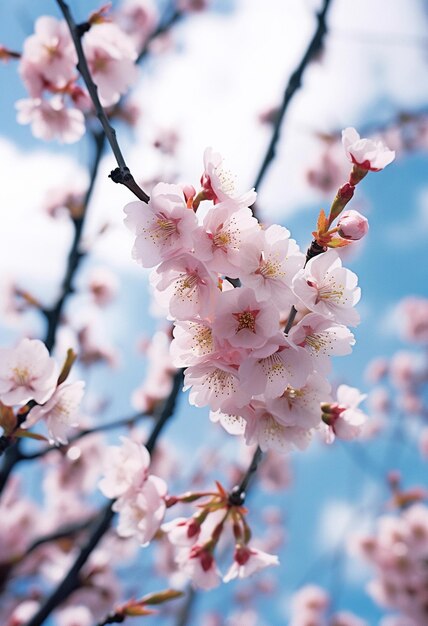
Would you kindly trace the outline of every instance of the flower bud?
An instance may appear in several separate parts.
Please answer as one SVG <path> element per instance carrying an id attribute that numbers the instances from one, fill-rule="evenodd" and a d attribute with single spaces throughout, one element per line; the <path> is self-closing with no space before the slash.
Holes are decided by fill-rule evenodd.
<path id="1" fill-rule="evenodd" d="M 353 240 L 359 240 L 367 234 L 369 227 L 367 219 L 357 211 L 351 209 L 343 213 L 340 218 L 338 224 L 338 231 L 340 236 L 346 239 Z"/>

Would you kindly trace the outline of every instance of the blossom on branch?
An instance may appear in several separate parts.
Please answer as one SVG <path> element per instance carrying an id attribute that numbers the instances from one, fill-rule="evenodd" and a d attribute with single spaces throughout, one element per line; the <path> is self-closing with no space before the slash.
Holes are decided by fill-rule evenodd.
<path id="1" fill-rule="evenodd" d="M 59 372 L 55 360 L 50 355 L 42 341 L 23 338 L 15 348 L 0 348 L 0 401 L 7 405 L 26 404 L 30 399 L 42 404 L 51 396 L 54 391 Z"/>
<path id="2" fill-rule="evenodd" d="M 361 139 L 357 131 L 353 127 L 349 127 L 342 131 L 342 142 L 347 156 L 350 161 L 364 170 L 373 171 L 380 171 L 393 161 L 395 157 L 395 151 L 389 150 L 382 141 L 376 141 L 369 139 Z"/>

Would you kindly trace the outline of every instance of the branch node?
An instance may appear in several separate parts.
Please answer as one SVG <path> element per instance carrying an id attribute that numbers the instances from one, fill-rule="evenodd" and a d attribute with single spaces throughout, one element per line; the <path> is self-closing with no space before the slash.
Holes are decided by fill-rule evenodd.
<path id="1" fill-rule="evenodd" d="M 229 494 L 228 501 L 229 505 L 232 506 L 241 506 L 244 504 L 246 495 L 245 491 L 240 490 L 242 489 L 238 485 L 234 487 L 233 488 Z"/>
<path id="2" fill-rule="evenodd" d="M 91 26 L 92 25 L 88 22 L 82 22 L 84 23 L 76 24 L 75 28 L 77 36 L 80 38 L 87 32 L 90 30 Z"/>

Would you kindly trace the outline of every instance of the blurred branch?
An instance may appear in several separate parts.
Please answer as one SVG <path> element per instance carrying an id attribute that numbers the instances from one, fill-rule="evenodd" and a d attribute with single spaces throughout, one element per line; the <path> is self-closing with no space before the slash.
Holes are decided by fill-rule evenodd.
<path id="1" fill-rule="evenodd" d="M 189 587 L 185 600 L 180 609 L 177 613 L 177 617 L 176 626 L 185 626 L 188 622 L 197 597 L 196 591 L 193 587 Z"/>
<path id="2" fill-rule="evenodd" d="M 77 522 L 59 527 L 56 531 L 40 537 L 33 542 L 19 560 L 20 562 L 40 546 L 51 542 L 60 540 L 77 534 L 88 528 L 94 520 L 94 514 L 88 518 L 82 521 Z"/>
<path id="3" fill-rule="evenodd" d="M 147 417 L 151 417 L 152 413 L 140 412 L 132 416 L 126 418 L 122 418 L 82 430 L 69 439 L 67 446 L 59 447 L 55 445 L 49 446 L 39 451 L 27 454 L 22 453 L 19 460 L 22 461 L 28 461 L 40 458 L 53 451 L 61 451 L 64 447 L 68 447 L 83 438 L 90 435 L 115 429 L 132 426 L 142 419 Z"/>
<path id="4" fill-rule="evenodd" d="M 52 308 L 41 310 L 47 321 L 46 335 L 44 339 L 47 349 L 51 352 L 55 344 L 56 334 L 61 322 L 63 309 L 67 298 L 73 291 L 73 280 L 84 254 L 79 250 L 88 206 L 91 199 L 105 141 L 104 134 L 99 132 L 90 135 L 94 143 L 95 151 L 90 173 L 90 182 L 82 204 L 82 209 L 80 215 L 71 217 L 74 230 L 72 243 L 68 257 L 64 278 L 62 283 L 60 295 Z M 20 449 L 21 445 L 20 441 L 10 437 L 1 452 L 7 451 L 0 472 L 0 494 L 2 493 L 10 474 L 17 462 L 21 461 L 22 453 Z"/>
<path id="5" fill-rule="evenodd" d="M 143 48 L 140 52 L 137 58 L 137 64 L 141 62 L 148 54 L 150 50 L 150 44 L 156 39 L 160 36 L 165 34 L 183 17 L 184 13 L 176 10 L 171 13 L 171 15 L 162 22 L 151 34 Z"/>
<path id="6" fill-rule="evenodd" d="M 258 191 L 271 163 L 275 159 L 277 145 L 279 140 L 281 127 L 285 114 L 294 95 L 301 86 L 303 73 L 311 61 L 322 51 L 324 43 L 325 36 L 327 32 L 326 19 L 327 13 L 331 4 L 331 0 L 324 0 L 322 9 L 317 15 L 317 19 L 318 23 L 317 28 L 297 68 L 290 77 L 289 81 L 284 93 L 283 100 L 276 117 L 272 136 L 261 166 L 254 183 L 254 188 Z"/>
<path id="7" fill-rule="evenodd" d="M 89 536 L 86 542 L 81 549 L 75 561 L 63 579 L 37 612 L 29 621 L 26 626 L 41 626 L 54 609 L 65 600 L 79 586 L 79 575 L 82 568 L 101 539 L 109 529 L 115 513 L 111 510 L 115 500 L 110 500 L 106 506 L 99 512 Z M 156 423 L 145 445 L 149 452 L 153 453 L 160 434 L 170 418 L 173 415 L 178 395 L 182 385 L 183 377 L 183 370 L 179 369 L 175 375 L 173 388 L 165 403 Z"/>

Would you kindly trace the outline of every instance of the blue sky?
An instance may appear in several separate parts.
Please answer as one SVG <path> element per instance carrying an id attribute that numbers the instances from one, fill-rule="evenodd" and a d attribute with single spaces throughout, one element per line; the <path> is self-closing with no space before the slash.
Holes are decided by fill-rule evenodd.
<path id="1" fill-rule="evenodd" d="M 267 131 L 257 128 L 254 120 L 257 107 L 276 101 L 312 25 L 312 10 L 318 2 L 308 2 L 305 10 L 290 0 L 290 16 L 305 18 L 295 54 L 290 31 L 290 49 L 277 50 L 278 75 L 254 58 L 255 70 L 259 71 L 260 89 L 251 90 L 249 69 L 231 78 L 223 64 L 220 72 L 215 59 L 218 49 L 218 27 L 223 29 L 226 46 L 246 37 L 257 7 L 252 3 L 237 2 L 237 14 L 216 13 L 206 18 L 196 18 L 199 33 L 190 36 L 190 25 L 178 29 L 178 52 L 167 52 L 166 60 L 150 61 L 144 69 L 137 94 L 149 122 L 136 130 L 138 144 L 132 146 L 129 134 L 120 129 L 134 167 L 150 167 L 150 155 L 143 140 L 151 135 L 149 125 L 180 124 L 183 145 L 178 177 L 194 180 L 201 167 L 201 147 L 215 141 L 236 168 L 244 185 L 252 179 L 267 139 Z M 361 251 L 348 264 L 358 274 L 363 294 L 361 303 L 362 323 L 356 331 L 357 344 L 351 357 L 339 360 L 334 374 L 338 381 L 365 388 L 363 373 L 368 361 L 379 355 L 391 356 L 402 345 L 392 314 L 397 301 L 407 295 L 428 296 L 426 252 L 428 229 L 428 153 L 403 154 L 382 173 L 369 175 L 357 189 L 370 221 L 370 232 Z M 303 248 L 307 244 L 319 210 L 327 202 L 302 186 L 303 175 L 297 171 L 297 164 L 312 158 L 306 129 L 309 124 L 322 130 L 383 121 L 404 107 L 418 109 L 428 99 L 427 63 L 419 85 L 408 87 L 409 79 L 396 64 L 395 75 L 390 68 L 396 52 L 411 66 L 415 49 L 364 48 L 364 56 L 351 81 L 349 66 L 355 52 L 345 51 L 342 68 L 337 62 L 344 0 L 337 0 L 332 43 L 326 62 L 328 76 L 339 75 L 340 94 L 331 93 L 331 77 L 323 87 L 323 66 L 311 70 L 303 90 L 285 123 L 278 158 L 260 193 L 262 213 L 286 225 Z M 321 520 L 337 515 L 339 545 L 342 534 L 340 511 L 348 509 L 380 511 L 387 493 L 378 476 L 371 476 L 355 444 L 351 452 L 338 444 L 332 448 L 316 445 L 308 453 L 293 455 L 293 487 L 284 494 L 269 497 L 253 489 L 250 508 L 269 502 L 282 507 L 286 515 L 288 540 L 281 558 L 281 568 L 274 573 L 280 583 L 278 595 L 264 603 L 264 622 L 271 626 L 283 624 L 287 598 L 299 582 L 318 582 L 332 591 L 342 582 L 336 605 L 354 611 L 371 624 L 377 623 L 379 611 L 363 591 L 363 573 L 352 574 L 350 567 L 338 568 L 329 533 L 322 532 Z M 113 343 L 121 349 L 123 367 L 112 373 L 99 368 L 90 379 L 98 394 L 107 393 L 112 397 L 106 419 L 130 413 L 129 395 L 144 375 L 144 362 L 135 350 L 135 335 L 150 335 L 158 323 L 148 316 L 146 274 L 124 261 L 127 235 L 120 235 L 116 256 L 101 246 L 96 252 L 96 263 L 110 263 L 121 276 L 121 299 L 106 313 L 103 321 Z M 29 128 L 16 125 L 13 102 L 24 94 L 13 63 L 0 68 L 4 89 L 0 89 L 0 136 L 8 143 L 16 144 L 16 203 L 30 213 L 31 155 L 37 160 L 40 150 L 63 154 L 84 164 L 88 152 L 84 142 L 70 148 L 43 144 L 32 139 Z M 203 45 L 197 37 L 208 36 L 211 28 L 214 34 L 204 47 L 204 62 L 216 86 L 209 100 L 219 100 L 206 111 L 206 120 L 198 108 L 193 112 L 183 92 L 184 104 L 163 98 L 164 84 L 174 71 L 183 80 L 187 66 L 192 69 L 193 92 L 206 98 L 207 80 L 186 46 L 193 52 Z M 18 0 L 0 5 L 0 41 L 17 50 L 35 15 L 55 12 L 55 2 L 44 0 L 33 4 Z M 166 436 L 181 446 L 184 458 L 214 433 L 205 412 L 189 407 L 184 397 Z M 120 206 L 132 199 L 105 179 L 94 199 L 95 226 L 105 211 L 118 214 L 116 228 L 121 229 Z M 61 264 L 46 277 L 44 261 L 20 248 L 19 265 L 21 273 L 28 263 L 28 275 L 43 292 L 53 292 L 46 282 L 59 280 Z M 392 20 L 396 33 L 408 34 L 412 28 L 420 27 L 420 3 L 413 1 L 401 25 L 399 9 L 393 8 Z M 224 607 L 237 585 L 233 584 L 198 598 L 197 609 Z M 417 459 L 404 454 L 399 461 L 408 485 L 422 481 L 427 468 Z M 376 462 L 386 457 L 384 442 L 364 444 L 364 452 Z M 88 0 L 72 3 L 80 18 L 98 5 Z M 260 18 L 269 21 L 281 4 L 271 0 Z M 2 212 L 5 234 L 12 220 L 5 199 Z M 14 335 L 14 330 L 4 326 L 0 330 L 6 344 Z M 391 448 L 388 462 L 378 464 L 384 469 L 391 468 L 396 451 Z M 241 66 L 249 49 L 236 47 Z M 0 258 L 9 272 L 12 268 L 12 256 Z M 59 260 L 61 252 L 52 240 L 52 254 Z M 238 121 L 237 93 L 241 99 L 242 120 Z M 248 27 L 244 34 L 237 29 L 239 20 Z M 234 454 L 233 442 L 226 445 L 226 454 Z M 58 171 L 54 168 L 45 173 L 55 180 Z M 102 170 L 107 173 L 111 162 L 107 157 Z M 20 244 L 7 242 L 13 253 Z M 372 19 L 369 25 L 357 25 L 360 30 L 372 28 Z M 348 101 L 343 93 L 348 87 L 351 94 Z M 67 241 L 66 226 L 63 231 L 63 246 Z M 255 138 L 249 151 L 248 136 Z M 37 199 L 42 195 L 36 180 Z M 225 116 L 229 106 L 233 118 Z M 34 268 L 36 258 L 42 269 Z M 199 625 L 198 616 L 190 623 Z M 16 224 L 9 233 L 17 233 Z M 259 93 L 267 90 L 265 99 Z M 153 623 L 165 623 L 158 618 Z"/>

